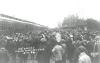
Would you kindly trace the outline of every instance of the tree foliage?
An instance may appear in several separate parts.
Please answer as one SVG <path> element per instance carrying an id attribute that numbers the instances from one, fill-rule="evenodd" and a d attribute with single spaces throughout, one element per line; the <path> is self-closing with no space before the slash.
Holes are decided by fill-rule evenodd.
<path id="1" fill-rule="evenodd" d="M 94 19 L 90 18 L 86 20 L 88 29 L 91 30 L 99 30 L 100 32 L 100 22 Z"/>
<path id="2" fill-rule="evenodd" d="M 86 25 L 86 24 L 85 20 L 80 18 L 77 16 L 71 15 L 73 16 L 70 16 L 66 18 L 65 17 L 62 24 L 62 28 L 63 27 L 76 28 L 78 28 Z"/>
<path id="3" fill-rule="evenodd" d="M 85 20 L 86 19 L 82 19 L 77 16 L 71 15 L 73 16 L 71 16 L 64 18 L 62 25 L 62 27 L 67 28 L 65 27 L 74 28 L 82 28 L 87 27 L 88 30 L 91 30 L 100 31 L 100 22 L 94 19 L 90 18 Z"/>

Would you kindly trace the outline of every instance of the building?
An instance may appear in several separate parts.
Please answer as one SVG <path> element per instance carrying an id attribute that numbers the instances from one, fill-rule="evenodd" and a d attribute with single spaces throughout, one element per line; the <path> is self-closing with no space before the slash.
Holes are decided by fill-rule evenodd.
<path id="1" fill-rule="evenodd" d="M 3 14 L 0 14 L 0 30 L 6 33 L 19 32 L 25 33 L 29 31 L 30 31 L 34 32 L 43 30 L 48 29 L 50 29 L 46 26 L 35 23 L 34 22 L 21 19 L 14 17 Z"/>

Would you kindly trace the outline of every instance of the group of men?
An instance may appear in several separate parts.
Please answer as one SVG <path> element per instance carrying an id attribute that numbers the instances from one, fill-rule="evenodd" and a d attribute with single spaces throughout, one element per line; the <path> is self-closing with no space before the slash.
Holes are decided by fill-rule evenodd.
<path id="1" fill-rule="evenodd" d="M 52 62 L 59 63 L 93 63 L 92 59 L 94 58 L 91 56 L 91 52 L 94 52 L 95 48 L 96 50 L 95 41 L 92 41 L 95 39 L 94 35 L 91 36 L 87 33 L 85 33 L 83 37 L 82 33 L 66 33 L 59 31 L 55 31 L 51 33 L 47 32 L 45 32 L 38 34 L 37 39 L 36 37 L 29 40 L 26 39 L 21 41 L 16 42 L 8 41 L 7 42 L 6 46 L 4 47 L 7 51 L 12 60 L 12 62 L 10 63 L 16 63 L 16 58 L 18 54 L 19 60 L 19 62 L 17 63 L 28 63 L 27 59 L 28 59 L 29 54 L 25 54 L 21 53 L 16 54 L 15 50 L 16 50 L 20 47 L 34 47 L 36 49 L 42 49 L 44 50 L 34 51 L 37 53 L 32 55 L 33 54 L 31 54 L 33 57 L 33 59 L 31 60 L 35 60 L 39 63 L 54 63 Z M 6 56 L 8 55 L 4 56 L 9 59 L 10 58 Z M 30 34 L 29 37 L 31 36 Z M 2 48 L 1 49 L 2 51 Z M 35 56 L 35 59 L 34 57 Z"/>

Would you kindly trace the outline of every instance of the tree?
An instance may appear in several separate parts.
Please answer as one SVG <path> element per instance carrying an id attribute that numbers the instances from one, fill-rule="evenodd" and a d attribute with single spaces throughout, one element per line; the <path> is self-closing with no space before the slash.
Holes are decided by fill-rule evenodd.
<path id="1" fill-rule="evenodd" d="M 100 22 L 97 21 L 97 20 L 90 18 L 86 20 L 87 24 L 87 28 L 90 30 L 95 31 L 100 31 Z"/>
<path id="2" fill-rule="evenodd" d="M 61 28 L 62 27 L 62 23 L 60 22 L 58 22 L 58 28 Z"/>
<path id="3" fill-rule="evenodd" d="M 70 28 L 75 28 L 73 29 L 83 28 L 86 24 L 85 20 L 80 18 L 77 16 L 71 15 L 73 16 L 71 16 L 64 18 L 62 25 L 63 28 L 67 28 L 65 27 Z"/>
<path id="4" fill-rule="evenodd" d="M 65 17 L 62 24 L 62 28 L 66 28 L 75 29 L 81 28 L 79 29 L 86 29 L 92 31 L 100 31 L 100 22 L 94 19 L 90 18 L 89 18 L 85 20 L 86 19 L 82 19 L 77 16 L 71 15 L 73 16 Z"/>

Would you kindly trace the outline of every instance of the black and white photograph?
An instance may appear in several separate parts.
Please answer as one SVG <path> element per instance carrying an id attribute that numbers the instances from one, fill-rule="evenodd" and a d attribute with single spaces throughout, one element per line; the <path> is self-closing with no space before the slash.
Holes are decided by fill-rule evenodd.
<path id="1" fill-rule="evenodd" d="M 100 63 L 100 6 L 100 1 L 98 0 L 0 0 L 0 63 Z"/>

